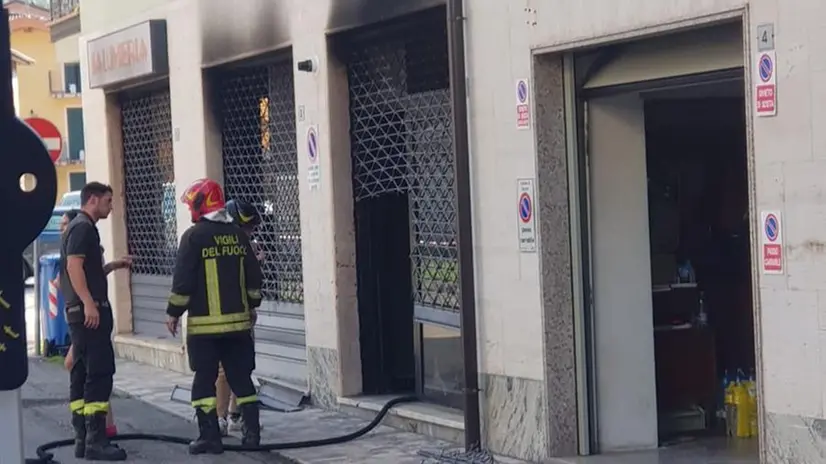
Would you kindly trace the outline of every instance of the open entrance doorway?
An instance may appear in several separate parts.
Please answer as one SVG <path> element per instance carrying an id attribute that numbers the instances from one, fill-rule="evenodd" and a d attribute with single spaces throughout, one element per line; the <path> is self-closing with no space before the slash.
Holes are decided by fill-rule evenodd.
<path id="1" fill-rule="evenodd" d="M 586 158 L 580 165 L 583 244 L 586 300 L 588 352 L 586 369 L 590 372 L 590 444 L 592 453 L 694 446 L 699 441 L 720 460 L 757 455 L 757 399 L 750 241 L 750 205 L 744 89 L 742 30 L 737 22 L 583 52 L 573 58 L 578 106 L 580 151 Z"/>
<path id="2" fill-rule="evenodd" d="M 691 93 L 680 95 L 680 90 L 643 95 L 651 267 L 658 429 L 659 443 L 670 443 L 694 436 L 730 435 L 736 438 L 753 438 L 757 434 L 755 352 L 750 249 L 747 150 L 742 81 L 730 83 L 718 83 L 692 89 Z M 738 390 L 746 389 L 746 395 L 729 391 L 728 400 L 747 412 L 726 418 L 726 391 L 734 381 Z"/>

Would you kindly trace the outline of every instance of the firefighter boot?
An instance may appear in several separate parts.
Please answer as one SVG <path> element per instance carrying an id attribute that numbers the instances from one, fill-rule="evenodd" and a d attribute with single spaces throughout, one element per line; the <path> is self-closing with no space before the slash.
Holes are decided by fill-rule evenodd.
<path id="1" fill-rule="evenodd" d="M 72 426 L 74 430 L 74 456 L 77 458 L 85 458 L 86 423 L 84 414 L 72 413 Z"/>
<path id="2" fill-rule="evenodd" d="M 93 461 L 125 461 L 127 457 L 126 451 L 111 444 L 106 434 L 106 412 L 101 412 L 86 417 L 86 434 L 85 459 Z"/>
<path id="3" fill-rule="evenodd" d="M 259 406 L 257 402 L 245 404 L 240 406 L 241 413 L 243 421 L 242 432 L 242 446 L 247 447 L 256 447 L 260 445 L 260 417 Z"/>
<path id="4" fill-rule="evenodd" d="M 199 437 L 190 443 L 189 448 L 190 455 L 209 454 L 215 455 L 223 453 L 223 447 L 217 413 L 215 409 L 207 413 L 198 408 L 196 413 L 199 431 Z"/>

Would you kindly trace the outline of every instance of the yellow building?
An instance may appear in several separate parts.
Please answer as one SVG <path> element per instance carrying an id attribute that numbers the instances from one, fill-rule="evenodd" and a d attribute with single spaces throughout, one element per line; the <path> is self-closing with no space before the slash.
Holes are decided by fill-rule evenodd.
<path id="1" fill-rule="evenodd" d="M 18 85 L 17 70 L 18 66 L 26 66 L 34 64 L 34 60 L 32 58 L 25 55 L 16 50 L 11 49 L 12 63 L 12 75 L 13 97 L 14 106 L 15 106 L 16 115 L 19 116 L 19 107 L 20 109 L 19 100 Z"/>
<path id="2" fill-rule="evenodd" d="M 29 58 L 31 62 L 17 68 L 17 112 L 20 118 L 38 117 L 51 121 L 60 131 L 63 138 L 62 152 L 57 164 L 58 193 L 57 200 L 66 192 L 80 189 L 86 182 L 84 159 L 85 155 L 82 104 L 80 96 L 80 74 L 78 61 L 60 61 L 50 30 L 51 14 L 48 1 L 38 0 L 4 0 L 5 5 L 10 14 L 11 44 L 13 49 Z M 75 56 L 77 46 L 75 41 Z"/>

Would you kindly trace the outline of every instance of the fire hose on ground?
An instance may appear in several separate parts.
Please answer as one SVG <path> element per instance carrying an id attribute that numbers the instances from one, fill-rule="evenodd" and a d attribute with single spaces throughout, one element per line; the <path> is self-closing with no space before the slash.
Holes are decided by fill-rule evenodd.
<path id="1" fill-rule="evenodd" d="M 316 447 L 340 444 L 360 438 L 377 427 L 392 408 L 400 404 L 418 401 L 418 397 L 412 396 L 393 398 L 385 404 L 370 423 L 359 429 L 344 435 L 333 437 L 293 442 L 267 443 L 256 446 L 245 446 L 226 443 L 223 447 L 224 451 L 237 452 L 266 452 Z M 183 437 L 157 434 L 134 433 L 132 434 L 119 434 L 109 439 L 114 442 L 129 441 L 153 441 L 186 445 L 190 443 L 191 439 Z M 54 459 L 54 454 L 49 451 L 74 445 L 74 438 L 44 443 L 36 449 L 37 458 L 27 459 L 26 464 L 59 464 Z"/>

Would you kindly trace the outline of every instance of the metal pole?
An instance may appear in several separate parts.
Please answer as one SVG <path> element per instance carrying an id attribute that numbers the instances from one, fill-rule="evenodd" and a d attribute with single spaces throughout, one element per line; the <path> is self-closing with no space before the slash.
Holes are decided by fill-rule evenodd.
<path id="1" fill-rule="evenodd" d="M 0 464 L 20 464 L 25 462 L 24 454 L 23 437 L 21 389 L 7 391 L 0 391 L 0 408 L 3 412 L 3 420 L 0 420 L 0 446 L 2 450 L 0 453 Z"/>
<path id="2" fill-rule="evenodd" d="M 37 357 L 42 356 L 42 337 L 41 302 L 40 273 L 40 268 L 39 264 L 40 260 L 40 240 L 39 237 L 33 241 L 33 256 L 34 284 L 34 332 L 35 354 Z"/>
<path id="3" fill-rule="evenodd" d="M 477 332 L 475 294 L 472 218 L 472 209 L 467 98 L 465 58 L 464 20 L 463 0 L 448 0 L 447 5 L 447 18 L 448 48 L 450 64 L 450 82 L 453 125 L 455 187 L 457 206 L 457 223 L 459 266 L 461 322 L 461 330 L 464 370 L 464 408 L 465 448 L 467 452 L 478 451 L 481 447 L 481 433 L 478 376 Z"/>
<path id="4" fill-rule="evenodd" d="M 11 55 L 10 34 L 9 20 L 8 11 L 0 4 L 0 37 L 0 85 L 3 85 L 0 89 L 0 118 L 4 117 L 15 118 L 15 113 L 13 92 L 12 75 L 13 59 Z"/>
<path id="5" fill-rule="evenodd" d="M 0 422 L 0 464 L 19 464 L 25 462 L 24 456 L 22 416 L 22 405 L 20 389 L 8 391 L 0 391 L 0 409 L 5 417 Z M 10 32 L 8 11 L 0 3 L 0 87 L 0 124 L 10 121 L 15 117 L 12 80 L 12 60 L 10 48 Z M 20 265 L 18 260 L 16 267 Z"/>

